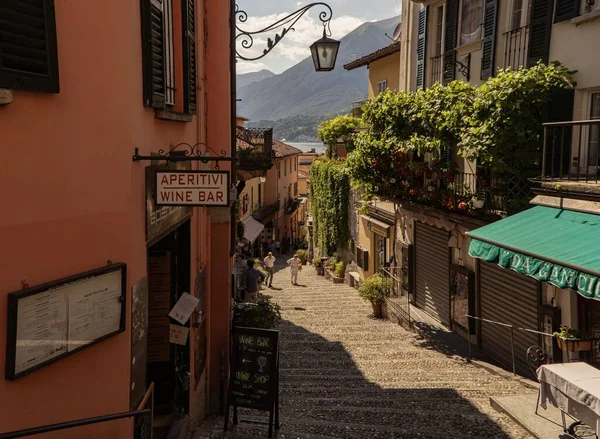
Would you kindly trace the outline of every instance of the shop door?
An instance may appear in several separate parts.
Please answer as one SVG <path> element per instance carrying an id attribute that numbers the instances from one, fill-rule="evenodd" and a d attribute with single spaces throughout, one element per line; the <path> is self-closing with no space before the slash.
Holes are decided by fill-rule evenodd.
<path id="1" fill-rule="evenodd" d="M 513 326 L 516 372 L 522 375 L 532 375 L 526 360 L 526 352 L 529 347 L 539 345 L 540 341 L 537 334 L 516 329 L 517 327 L 538 331 L 538 282 L 533 278 L 499 267 L 498 265 L 480 261 L 480 293 L 481 317 L 487 319 Z M 512 371 L 511 333 L 510 328 L 482 321 L 481 330 L 481 348 L 491 357 L 507 369 Z"/>
<path id="2" fill-rule="evenodd" d="M 597 367 L 600 367 L 600 302 L 593 299 L 587 299 L 578 294 L 578 310 L 581 332 L 587 337 L 592 339 L 592 350 L 587 352 L 580 351 L 580 355 L 583 360 Z"/>
<path id="3" fill-rule="evenodd" d="M 374 266 L 375 270 L 380 271 L 384 267 L 387 260 L 387 251 L 386 253 L 387 240 L 385 237 L 375 233 L 374 235 L 375 241 L 375 264 Z"/>
<path id="4" fill-rule="evenodd" d="M 450 309 L 449 280 L 450 256 L 448 244 L 449 233 L 445 231 L 416 221 L 415 239 L 416 257 L 416 302 L 417 306 L 445 325 L 449 326 Z"/>

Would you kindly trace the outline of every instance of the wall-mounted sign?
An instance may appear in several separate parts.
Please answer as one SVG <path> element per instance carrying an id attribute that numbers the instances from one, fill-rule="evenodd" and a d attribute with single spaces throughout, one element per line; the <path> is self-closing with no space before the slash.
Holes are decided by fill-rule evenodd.
<path id="1" fill-rule="evenodd" d="M 160 206 L 229 206 L 229 198 L 230 176 L 229 171 L 172 171 L 158 171 L 156 174 L 156 203 Z"/>
<path id="2" fill-rule="evenodd" d="M 125 330 L 125 308 L 126 264 L 113 264 L 105 267 L 13 293 L 8 295 L 8 328 L 6 366 L 6 379 L 14 380 Z"/>
<path id="3" fill-rule="evenodd" d="M 390 238 L 390 229 L 392 226 L 387 224 L 383 222 L 367 216 L 362 216 L 363 219 L 367 221 L 367 229 L 383 237 Z"/>

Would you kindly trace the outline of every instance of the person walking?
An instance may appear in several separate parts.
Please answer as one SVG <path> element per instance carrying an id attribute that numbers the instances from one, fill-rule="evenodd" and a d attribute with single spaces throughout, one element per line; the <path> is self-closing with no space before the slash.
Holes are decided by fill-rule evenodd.
<path id="1" fill-rule="evenodd" d="M 265 283 L 270 287 L 272 287 L 272 283 L 274 272 L 274 267 L 276 258 L 274 257 L 272 252 L 269 252 L 267 256 L 267 257 L 264 258 L 264 262 L 266 270 L 268 274 Z"/>
<path id="2" fill-rule="evenodd" d="M 299 258 L 298 254 L 294 254 L 293 258 L 289 259 L 287 262 L 288 266 L 290 266 L 291 272 L 291 283 L 294 285 L 298 285 L 297 283 L 298 273 L 300 270 L 301 265 L 301 261 Z"/>
<path id="3" fill-rule="evenodd" d="M 276 241 L 275 244 L 276 252 L 279 257 L 281 254 L 281 245 L 279 241 Z"/>
<path id="4" fill-rule="evenodd" d="M 254 267 L 255 262 L 254 259 L 248 259 L 247 264 L 248 268 L 245 274 L 246 291 L 246 295 L 245 299 L 252 302 L 256 301 L 257 295 L 259 288 L 259 282 L 263 279 L 263 275 L 259 270 Z"/>

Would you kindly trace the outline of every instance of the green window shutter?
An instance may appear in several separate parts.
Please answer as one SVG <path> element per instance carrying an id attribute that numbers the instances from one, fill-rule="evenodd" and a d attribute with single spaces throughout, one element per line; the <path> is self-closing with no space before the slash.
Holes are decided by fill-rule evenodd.
<path id="1" fill-rule="evenodd" d="M 556 6 L 554 18 L 554 23 L 556 23 L 564 21 L 569 20 L 579 15 L 580 5 L 580 0 L 556 0 Z"/>
<path id="2" fill-rule="evenodd" d="M 447 0 L 446 5 L 446 13 L 444 37 L 444 55 L 443 66 L 442 83 L 447 84 L 455 79 L 456 50 L 458 25 L 459 1 L 457 0 Z"/>
<path id="3" fill-rule="evenodd" d="M 533 0 L 531 15 L 531 21 L 529 37 L 529 46 L 527 60 L 527 67 L 532 67 L 540 60 L 544 63 L 548 62 L 552 22 L 551 18 L 553 13 L 554 0 Z"/>
<path id="4" fill-rule="evenodd" d="M 141 0 L 142 49 L 143 75 L 143 92 L 144 106 L 156 108 L 165 108 L 166 82 L 165 64 L 164 21 L 164 5 L 163 0 Z"/>
<path id="5" fill-rule="evenodd" d="M 497 28 L 498 6 L 498 0 L 486 0 L 484 6 L 484 19 L 482 45 L 481 79 L 486 79 L 494 75 L 495 48 L 496 32 Z"/>
<path id="6" fill-rule="evenodd" d="M 195 26 L 196 22 L 195 9 L 195 0 L 184 0 L 182 5 L 183 9 L 183 60 L 184 82 L 184 111 L 189 114 L 196 114 L 197 110 L 197 66 L 196 47 Z"/>
<path id="7" fill-rule="evenodd" d="M 0 5 L 0 88 L 16 89 L 52 93 L 60 93 L 59 78 L 57 44 L 54 0 L 22 1 L 9 1 L 1 0 Z"/>
<path id="8" fill-rule="evenodd" d="M 425 85 L 426 61 L 427 37 L 426 39 L 427 29 L 427 25 L 428 7 L 426 6 L 419 11 L 418 24 L 417 56 L 416 85 L 417 89 L 424 89 Z"/>

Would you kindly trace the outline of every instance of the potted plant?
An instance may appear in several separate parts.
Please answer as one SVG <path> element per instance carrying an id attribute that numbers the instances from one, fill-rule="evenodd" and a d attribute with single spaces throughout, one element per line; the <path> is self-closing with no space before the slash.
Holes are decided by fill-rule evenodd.
<path id="1" fill-rule="evenodd" d="M 301 249 L 297 251 L 298 256 L 301 261 L 302 265 L 306 265 L 307 264 L 308 254 L 306 250 L 302 249 Z"/>
<path id="2" fill-rule="evenodd" d="M 480 209 L 484 207 L 485 201 L 482 196 L 477 194 L 475 195 L 474 195 L 471 201 L 475 209 Z"/>
<path id="3" fill-rule="evenodd" d="M 336 263 L 334 271 L 333 283 L 343 283 L 344 281 L 345 270 L 346 266 L 344 262 L 340 261 L 340 262 Z"/>
<path id="4" fill-rule="evenodd" d="M 382 306 L 386 293 L 387 280 L 383 278 L 380 274 L 376 274 L 366 279 L 365 279 L 358 289 L 358 293 L 361 298 L 372 303 L 373 312 L 374 316 L 378 318 L 382 316 Z"/>
<path id="5" fill-rule="evenodd" d="M 322 275 L 322 271 L 323 269 L 322 265 L 321 260 L 320 258 L 314 258 L 312 262 L 313 268 L 314 266 L 318 275 Z"/>
<path id="6" fill-rule="evenodd" d="M 560 326 L 559 331 L 553 333 L 553 336 L 556 337 L 559 348 L 564 351 L 568 350 L 572 352 L 583 351 L 587 351 L 591 350 L 591 341 L 582 340 L 579 331 L 571 328 L 567 326 Z"/>

